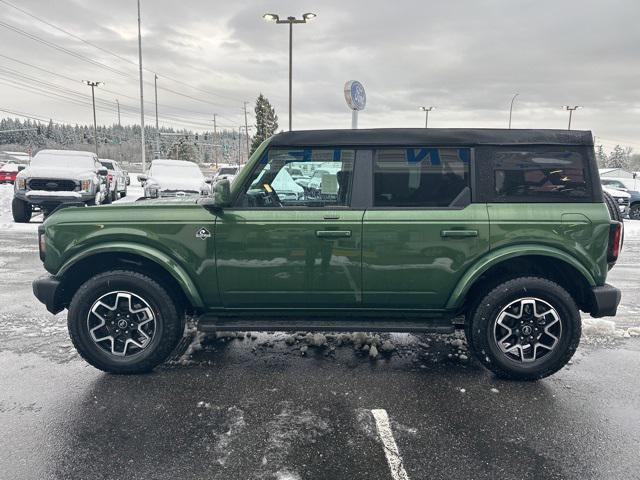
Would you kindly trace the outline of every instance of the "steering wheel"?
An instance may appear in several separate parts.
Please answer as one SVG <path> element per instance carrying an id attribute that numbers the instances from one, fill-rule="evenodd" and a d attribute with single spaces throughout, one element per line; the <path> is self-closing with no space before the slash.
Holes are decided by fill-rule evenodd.
<path id="1" fill-rule="evenodd" d="M 266 195 L 275 206 L 282 208 L 284 207 L 276 192 L 271 186 L 270 184 L 265 183 L 261 186 L 266 194 Z"/>

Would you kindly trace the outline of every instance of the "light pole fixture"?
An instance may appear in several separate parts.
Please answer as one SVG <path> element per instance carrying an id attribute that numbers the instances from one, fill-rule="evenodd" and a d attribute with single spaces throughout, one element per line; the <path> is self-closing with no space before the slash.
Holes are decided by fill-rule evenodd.
<path id="1" fill-rule="evenodd" d="M 512 98 L 511 100 L 509 114 L 509 119 L 508 128 L 511 129 L 512 119 L 512 114 L 514 102 L 517 96 L 519 96 L 519 93 L 515 93 Z"/>
<path id="2" fill-rule="evenodd" d="M 83 83 L 91 87 L 92 97 L 93 112 L 94 130 L 94 141 L 96 154 L 98 157 L 98 148 L 97 127 L 96 115 L 95 98 L 94 89 L 98 86 L 103 84 L 103 82 L 95 81 L 83 80 Z"/>
<path id="3" fill-rule="evenodd" d="M 425 128 L 428 128 L 428 122 L 429 112 L 433 110 L 436 107 L 432 106 L 427 107 L 425 106 L 419 106 L 420 110 L 425 112 Z"/>
<path id="4" fill-rule="evenodd" d="M 565 105 L 561 107 L 569 112 L 569 117 L 568 126 L 568 130 L 572 129 L 571 128 L 571 124 L 573 111 L 583 107 L 578 105 L 573 106 Z"/>
<path id="5" fill-rule="evenodd" d="M 292 53 L 293 31 L 293 24 L 303 24 L 317 16 L 315 13 L 307 13 L 303 14 L 301 19 L 297 19 L 296 17 L 290 16 L 285 19 L 281 19 L 278 14 L 270 13 L 264 13 L 263 18 L 267 21 L 274 22 L 277 24 L 289 24 L 289 131 L 292 131 Z"/>

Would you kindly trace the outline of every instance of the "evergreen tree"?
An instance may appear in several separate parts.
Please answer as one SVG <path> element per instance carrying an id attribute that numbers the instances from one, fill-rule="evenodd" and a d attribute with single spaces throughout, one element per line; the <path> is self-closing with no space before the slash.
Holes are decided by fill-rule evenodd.
<path id="1" fill-rule="evenodd" d="M 597 163 L 600 169 L 601 168 L 606 167 L 608 159 L 606 152 L 605 152 L 603 147 L 600 143 L 600 145 L 597 145 L 596 152 L 596 157 Z"/>
<path id="2" fill-rule="evenodd" d="M 611 168 L 620 168 L 625 170 L 629 170 L 630 164 L 630 160 L 632 149 L 628 147 L 624 148 L 617 144 L 614 149 L 608 157 L 606 163 L 606 167 Z"/>
<path id="3" fill-rule="evenodd" d="M 182 137 L 175 142 L 171 147 L 168 153 L 168 159 L 174 159 L 190 161 L 196 161 L 196 152 L 193 143 L 186 138 Z"/>
<path id="4" fill-rule="evenodd" d="M 251 148 L 251 154 L 257 149 L 262 142 L 275 134 L 278 128 L 278 118 L 275 112 L 275 110 L 266 97 L 261 94 L 257 99 L 255 108 L 256 124 L 256 133 L 253 138 Z"/>

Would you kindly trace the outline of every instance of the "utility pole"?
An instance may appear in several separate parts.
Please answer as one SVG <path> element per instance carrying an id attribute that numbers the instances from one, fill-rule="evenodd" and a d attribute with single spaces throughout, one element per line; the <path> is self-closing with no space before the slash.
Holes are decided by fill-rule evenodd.
<path id="1" fill-rule="evenodd" d="M 118 126 L 121 127 L 120 107 L 119 101 L 116 97 L 117 110 L 118 122 Z"/>
<path id="2" fill-rule="evenodd" d="M 569 112 L 568 130 L 571 130 L 572 112 L 582 107 L 578 105 L 572 106 L 566 105 L 562 107 Z"/>
<path id="3" fill-rule="evenodd" d="M 293 24 L 303 24 L 317 16 L 315 13 L 306 13 L 302 15 L 302 19 L 297 19 L 292 16 L 287 17 L 287 19 L 280 19 L 279 15 L 271 13 L 268 13 L 263 15 L 264 20 L 275 22 L 277 24 L 289 24 L 289 131 L 292 131 L 292 53 L 293 31 Z"/>
<path id="4" fill-rule="evenodd" d="M 119 101 L 116 97 L 117 110 L 118 118 L 118 134 L 117 132 L 118 149 L 119 161 L 122 162 L 123 161 L 122 148 L 122 143 L 120 135 L 121 133 L 120 128 L 121 128 L 120 107 Z"/>
<path id="5" fill-rule="evenodd" d="M 425 128 L 428 128 L 428 122 L 429 112 L 433 110 L 436 107 L 432 106 L 426 107 L 425 106 L 421 106 L 420 109 L 426 113 L 425 122 Z"/>
<path id="6" fill-rule="evenodd" d="M 248 127 L 247 112 L 247 103 L 249 103 L 245 101 L 244 104 L 244 110 L 245 126 L 246 144 L 247 160 L 249 157 L 249 150 L 250 152 L 249 143 Z"/>
<path id="7" fill-rule="evenodd" d="M 215 147 L 217 139 L 217 130 L 216 119 L 217 115 L 215 112 L 213 115 L 213 123 L 214 127 L 213 134 L 212 148 L 212 152 L 214 159 L 216 170 L 218 167 L 218 152 Z"/>
<path id="8" fill-rule="evenodd" d="M 98 145 L 97 128 L 96 113 L 94 88 L 102 84 L 102 82 L 85 80 L 84 83 L 91 87 L 92 97 L 93 112 L 94 130 L 94 136 L 95 152 L 98 157 Z"/>
<path id="9" fill-rule="evenodd" d="M 158 77 L 157 74 L 154 74 L 154 79 L 155 101 L 155 110 L 156 132 L 156 148 L 155 159 L 159 158 L 160 150 L 160 134 L 159 129 L 158 112 L 157 89 L 157 81 Z"/>
<path id="10" fill-rule="evenodd" d="M 512 98 L 511 100 L 509 114 L 509 121 L 508 128 L 511 129 L 512 120 L 512 116 L 513 106 L 515 100 L 518 95 L 519 97 L 519 93 L 515 93 Z"/>
<path id="11" fill-rule="evenodd" d="M 140 92 L 141 135 L 141 161 L 143 174 L 146 170 L 145 141 L 144 107 L 143 84 L 142 48 L 141 45 L 141 27 L 140 4 L 140 0 L 137 1 L 138 19 L 138 39 L 139 61 L 139 70 Z"/>
<path id="12" fill-rule="evenodd" d="M 238 159 L 237 163 L 239 167 L 241 164 L 241 156 L 240 152 L 241 148 L 241 137 L 242 139 L 241 132 L 241 127 L 239 127 L 238 130 Z"/>

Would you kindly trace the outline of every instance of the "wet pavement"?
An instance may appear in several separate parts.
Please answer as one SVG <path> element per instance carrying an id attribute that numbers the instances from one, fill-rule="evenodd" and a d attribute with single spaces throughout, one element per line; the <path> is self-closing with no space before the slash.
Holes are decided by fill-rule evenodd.
<path id="1" fill-rule="evenodd" d="M 609 282 L 623 288 L 623 304 L 614 324 L 591 326 L 571 365 L 552 377 L 535 383 L 501 382 L 468 357 L 462 336 L 388 335 L 396 349 L 372 359 L 367 352 L 340 337 L 329 337 L 327 346 L 309 346 L 305 338 L 281 334 L 193 339 L 189 355 L 179 356 L 147 376 L 112 376 L 95 370 L 77 357 L 67 336 L 64 313 L 52 317 L 32 296 L 30 281 L 43 272 L 36 248 L 36 225 L 10 225 L 1 218 L 0 239 L 0 478 L 15 479 L 192 479 L 427 479 L 611 479 L 640 477 L 640 379 L 640 338 L 624 338 L 625 328 L 639 326 L 640 296 L 640 225 L 629 228 L 621 263 L 611 272 Z M 385 409 L 402 468 L 391 472 L 379 430 L 371 411 Z"/>

